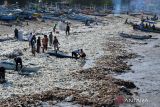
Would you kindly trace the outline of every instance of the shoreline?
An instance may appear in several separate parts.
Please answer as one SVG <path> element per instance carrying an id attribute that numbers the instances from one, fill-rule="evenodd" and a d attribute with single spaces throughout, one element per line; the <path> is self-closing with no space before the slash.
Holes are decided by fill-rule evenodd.
<path id="1" fill-rule="evenodd" d="M 148 101 L 144 102 L 137 102 L 136 106 L 146 107 L 150 107 L 155 106 L 153 107 L 158 107 L 160 103 L 158 99 L 159 99 L 159 90 L 160 86 L 158 80 L 159 82 L 159 66 L 158 66 L 160 62 L 159 57 L 159 47 L 160 39 L 158 36 L 158 35 L 153 36 L 158 39 L 154 39 L 143 41 L 137 41 L 140 43 L 131 46 L 130 48 L 129 46 L 130 51 L 131 51 L 137 54 L 137 57 L 133 59 L 131 59 L 128 63 L 132 65 L 131 68 L 133 71 L 134 72 L 130 72 L 120 75 L 113 76 L 116 78 L 134 81 L 135 85 L 140 88 L 139 89 L 138 92 L 138 96 L 134 96 L 136 100 L 137 99 L 144 100 L 146 99 Z M 123 105 L 119 107 L 130 107 L 130 105 L 126 104 Z"/>

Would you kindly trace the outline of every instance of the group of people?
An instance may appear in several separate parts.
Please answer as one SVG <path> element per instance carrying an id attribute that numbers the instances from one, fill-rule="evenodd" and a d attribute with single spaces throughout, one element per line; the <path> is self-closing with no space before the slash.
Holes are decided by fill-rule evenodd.
<path id="1" fill-rule="evenodd" d="M 149 29 L 156 30 L 156 28 L 154 22 L 150 22 L 151 19 L 153 21 L 158 20 L 158 16 L 156 14 L 152 17 L 154 18 L 149 18 L 148 15 L 145 19 L 143 15 L 141 18 L 141 24 L 139 26 L 142 28 Z M 152 24 L 152 25 L 151 26 L 151 24 Z"/>
<path id="2" fill-rule="evenodd" d="M 51 31 L 49 35 L 50 36 L 44 35 L 44 36 L 41 41 L 41 37 L 38 37 L 38 39 L 36 39 L 36 35 L 35 35 L 31 33 L 30 34 L 29 38 L 28 39 L 30 48 L 31 46 L 32 55 L 33 53 L 34 57 L 36 52 L 39 53 L 41 52 L 41 48 L 42 46 L 42 51 L 43 53 L 48 50 L 48 43 L 50 46 L 54 46 L 54 50 L 57 50 L 55 51 L 59 50 L 59 46 L 60 44 L 56 36 L 55 35 L 53 39 L 53 35 Z"/>
<path id="3" fill-rule="evenodd" d="M 154 16 L 150 18 L 149 18 L 147 15 L 146 20 L 150 20 L 154 21 L 158 20 L 158 16 L 155 14 Z"/>
<path id="4" fill-rule="evenodd" d="M 42 46 L 42 51 L 43 53 L 48 50 L 48 45 L 51 46 L 53 46 L 55 51 L 57 52 L 59 50 L 59 46 L 60 44 L 56 36 L 53 37 L 53 35 L 51 31 L 50 34 L 47 36 L 48 35 L 44 35 L 43 39 L 42 37 L 42 41 L 40 35 L 37 39 L 36 36 L 36 35 L 32 33 L 31 32 L 28 38 L 29 43 L 29 47 L 31 47 L 32 55 L 33 53 L 34 57 L 36 52 L 39 53 L 41 52 L 41 48 Z M 72 57 L 77 59 L 79 58 L 81 58 L 85 59 L 86 55 L 83 50 L 84 49 L 79 49 L 72 52 Z M 18 56 L 14 58 L 15 64 L 16 64 L 15 67 L 15 71 L 19 71 L 23 69 L 22 58 Z M 5 68 L 1 66 L 0 67 L 0 83 L 4 83 L 5 81 Z M 66 30 L 66 35 L 70 35 L 70 28 L 69 23 L 67 23 Z M 17 27 L 14 31 L 15 35 L 15 38 L 18 39 L 18 31 Z M 57 31 L 56 30 L 56 26 L 58 25 L 55 25 L 53 29 L 53 32 Z M 20 69 L 19 67 L 20 64 Z"/>
<path id="5" fill-rule="evenodd" d="M 153 24 L 152 23 L 152 26 L 150 22 L 145 22 L 144 24 L 144 21 L 141 21 L 140 25 L 139 25 L 141 28 L 148 29 L 156 30 L 155 24 Z M 146 23 L 146 24 L 145 25 L 145 23 Z"/>
<path id="6" fill-rule="evenodd" d="M 66 26 L 65 31 L 66 35 L 70 35 L 70 23 L 69 22 L 61 21 L 62 23 L 66 24 Z M 56 33 L 57 24 L 54 24 L 53 28 L 53 32 Z"/>
<path id="7" fill-rule="evenodd" d="M 58 51 L 59 50 L 59 46 L 60 44 L 56 36 L 53 37 L 53 35 L 51 31 L 49 35 L 50 36 L 44 35 L 44 39 L 43 37 L 42 42 L 41 44 L 41 39 L 39 36 L 37 40 L 36 39 L 36 35 L 33 35 L 31 32 L 29 38 L 28 37 L 29 45 L 30 46 L 31 46 L 32 53 L 35 57 L 35 52 L 40 53 L 41 45 L 42 47 L 42 52 L 45 53 L 43 52 L 47 51 L 48 47 L 48 42 L 50 46 L 53 46 L 55 51 Z M 66 35 L 70 35 L 70 26 L 68 22 L 67 24 L 66 29 L 65 33 L 66 31 Z M 56 33 L 56 29 L 57 25 L 56 23 L 53 28 L 53 32 Z M 16 36 L 16 33 L 15 34 Z"/>

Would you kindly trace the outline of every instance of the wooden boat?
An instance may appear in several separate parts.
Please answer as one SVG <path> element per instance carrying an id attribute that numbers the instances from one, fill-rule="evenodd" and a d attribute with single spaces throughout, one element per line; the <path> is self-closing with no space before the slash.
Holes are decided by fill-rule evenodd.
<path id="1" fill-rule="evenodd" d="M 122 37 L 127 38 L 137 39 L 142 40 L 147 39 L 151 39 L 153 37 L 150 35 L 146 35 L 142 36 L 136 35 L 131 35 L 124 33 L 122 33 L 118 34 Z"/>
<path id="2" fill-rule="evenodd" d="M 1 14 L 0 16 L 0 20 L 5 21 L 11 21 L 16 20 L 17 17 L 15 15 L 11 14 Z"/>
<path id="3" fill-rule="evenodd" d="M 91 18 L 84 15 L 75 14 L 71 14 L 67 16 L 69 17 L 68 18 L 72 20 L 77 20 L 82 22 L 86 22 L 86 20 L 91 21 L 89 22 L 93 22 L 95 21 Z"/>
<path id="4" fill-rule="evenodd" d="M 57 52 L 53 50 L 46 53 L 52 56 L 54 56 L 58 58 L 73 58 L 73 57 L 61 51 L 57 51 Z"/>
<path id="5" fill-rule="evenodd" d="M 20 67 L 18 71 L 20 73 L 18 74 L 25 75 L 30 75 L 39 71 L 40 69 L 40 67 L 28 67 L 24 66 L 21 70 Z M 7 70 L 15 70 L 16 65 L 15 64 L 15 63 L 5 61 L 1 61 L 0 64 L 2 66 Z"/>
<path id="6" fill-rule="evenodd" d="M 1 62 L 0 63 L 1 67 L 2 66 L 7 70 L 14 70 L 16 65 L 15 64 L 10 62 L 3 61 Z"/>
<path id="7" fill-rule="evenodd" d="M 138 25 L 132 25 L 134 30 L 138 30 L 142 31 L 147 32 L 160 33 L 160 28 L 154 28 L 156 29 L 148 28 L 143 28 Z"/>
<path id="8" fill-rule="evenodd" d="M 58 17 L 56 17 L 52 15 L 44 16 L 46 15 L 42 16 L 42 19 L 54 20 L 58 21 L 62 20 Z"/>
<path id="9" fill-rule="evenodd" d="M 20 19 L 24 19 L 29 20 L 33 19 L 33 16 L 34 12 L 30 11 L 24 11 L 20 13 L 19 16 Z"/>

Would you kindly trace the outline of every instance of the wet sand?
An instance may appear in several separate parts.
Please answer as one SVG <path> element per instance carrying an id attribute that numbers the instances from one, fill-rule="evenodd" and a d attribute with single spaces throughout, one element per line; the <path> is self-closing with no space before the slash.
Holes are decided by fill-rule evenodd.
<path id="1" fill-rule="evenodd" d="M 160 97 L 159 91 L 160 87 L 159 71 L 160 66 L 158 65 L 160 64 L 159 55 L 160 51 L 159 48 L 160 43 L 159 39 L 158 35 L 156 36 L 158 39 L 155 40 L 151 40 L 143 41 L 143 43 L 145 42 L 148 44 L 144 45 L 137 45 L 137 44 L 129 48 L 131 49 L 131 50 L 139 55 L 137 58 L 130 61 L 128 62 L 133 65 L 131 68 L 134 72 L 127 73 L 125 74 L 119 75 L 116 77 L 123 79 L 134 81 L 134 82 L 140 89 L 138 90 L 139 94 L 140 95 L 134 98 L 145 99 L 149 100 L 146 102 L 138 102 L 137 106 L 138 105 L 144 107 L 158 107 L 160 104 L 159 96 Z M 125 105 L 126 107 L 130 107 L 129 105 Z"/>

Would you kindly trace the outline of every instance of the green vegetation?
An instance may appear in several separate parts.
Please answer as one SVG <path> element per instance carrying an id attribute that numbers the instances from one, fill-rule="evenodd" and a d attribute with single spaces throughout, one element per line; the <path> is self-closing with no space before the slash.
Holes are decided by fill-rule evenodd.
<path id="1" fill-rule="evenodd" d="M 95 5 L 99 6 L 108 5 L 112 5 L 112 0 L 70 0 L 71 5 L 72 4 L 76 4 L 89 5 Z"/>
<path id="2" fill-rule="evenodd" d="M 66 1 L 70 3 L 70 4 L 74 4 L 89 5 L 95 5 L 99 6 L 108 5 L 112 5 L 112 0 L 41 0 L 44 2 L 57 2 Z M 37 2 L 40 0 L 6 0 L 10 3 L 14 3 L 18 2 L 19 4 L 24 5 L 28 2 Z M 5 0 L 0 0 L 2 4 L 2 2 Z"/>

